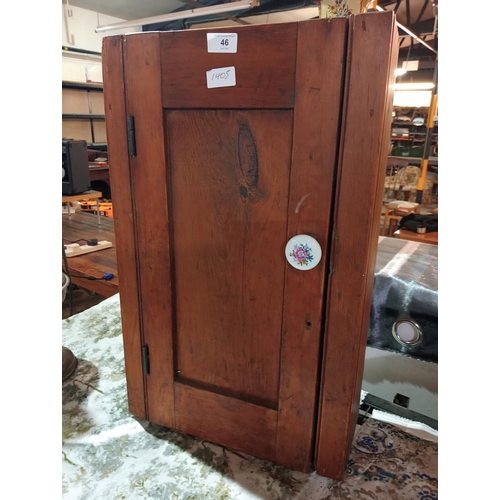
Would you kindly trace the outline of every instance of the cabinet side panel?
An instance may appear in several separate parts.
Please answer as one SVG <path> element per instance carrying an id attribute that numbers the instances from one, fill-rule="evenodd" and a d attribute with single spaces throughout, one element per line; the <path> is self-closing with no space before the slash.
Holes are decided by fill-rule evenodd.
<path id="1" fill-rule="evenodd" d="M 167 194 L 167 173 L 161 87 L 159 33 L 126 35 L 124 49 L 128 116 L 134 117 L 136 155 L 130 158 L 130 166 L 133 194 L 137 247 L 141 322 L 144 343 L 149 347 L 150 373 L 147 377 L 147 396 L 149 420 L 168 427 L 175 427 L 173 386 L 171 262 Z"/>
<path id="2" fill-rule="evenodd" d="M 308 234 L 317 239 L 323 250 L 323 257 L 318 266 L 309 271 L 301 271 L 287 265 L 285 292 L 277 447 L 277 461 L 290 467 L 307 472 L 311 467 L 315 421 L 320 355 L 320 345 L 323 328 L 323 298 L 325 291 L 325 275 L 328 271 L 328 253 L 332 202 L 339 138 L 347 28 L 347 19 L 328 20 L 316 20 L 299 23 L 298 34 L 296 74 L 296 93 L 294 113 L 294 128 L 288 218 L 287 240 L 298 234 Z"/>
<path id="3" fill-rule="evenodd" d="M 137 279 L 136 253 L 129 159 L 127 147 L 124 70 L 123 65 L 123 36 L 114 36 L 103 38 L 103 84 L 110 170 L 110 183 L 113 196 L 113 210 L 118 274 L 120 278 L 120 301 L 128 398 L 130 412 L 141 419 L 147 418 L 141 356 L 141 333 L 139 319 L 139 303 Z"/>
<path id="4" fill-rule="evenodd" d="M 315 464 L 319 474 L 339 480 L 343 479 L 357 418 L 371 301 L 382 197 L 382 186 L 388 149 L 391 94 L 389 87 L 394 81 L 395 60 L 394 37 L 397 32 L 394 15 L 388 12 L 355 15 L 350 18 L 344 115 L 334 217 L 334 226 L 331 258 L 333 269 L 329 284 L 317 438 Z"/>

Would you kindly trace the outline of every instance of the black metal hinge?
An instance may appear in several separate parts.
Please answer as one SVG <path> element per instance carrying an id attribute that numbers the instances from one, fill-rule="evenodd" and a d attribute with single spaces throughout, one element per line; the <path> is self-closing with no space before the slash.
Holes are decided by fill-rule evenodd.
<path id="1" fill-rule="evenodd" d="M 143 374 L 145 375 L 149 375 L 150 371 L 149 349 L 147 345 L 143 345 L 145 346 L 142 346 L 142 362 Z"/>
<path id="2" fill-rule="evenodd" d="M 127 125 L 128 147 L 129 156 L 134 157 L 136 156 L 136 151 L 135 128 L 135 123 L 134 118 L 135 117 L 131 116 L 127 118 Z"/>

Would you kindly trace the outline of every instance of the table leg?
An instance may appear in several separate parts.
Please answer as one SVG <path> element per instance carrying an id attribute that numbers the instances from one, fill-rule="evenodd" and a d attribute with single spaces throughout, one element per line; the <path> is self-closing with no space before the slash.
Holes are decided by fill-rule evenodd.
<path id="1" fill-rule="evenodd" d="M 99 199 L 96 199 L 97 209 L 98 221 L 98 225 L 100 225 L 101 224 L 100 217 L 99 203 Z"/>
<path id="2" fill-rule="evenodd" d="M 392 217 L 389 221 L 389 232 L 388 236 L 391 237 L 393 237 L 393 233 L 395 232 L 394 227 L 394 223 L 395 221 Z"/>
<path id="3" fill-rule="evenodd" d="M 384 218 L 381 234 L 383 236 L 387 235 L 386 234 L 386 229 L 388 220 L 389 210 L 386 206 L 385 208 Z"/>

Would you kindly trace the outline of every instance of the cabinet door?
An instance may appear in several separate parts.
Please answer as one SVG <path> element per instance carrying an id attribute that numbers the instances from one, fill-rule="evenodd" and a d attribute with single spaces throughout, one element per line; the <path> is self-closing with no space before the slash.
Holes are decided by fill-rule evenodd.
<path id="1" fill-rule="evenodd" d="M 130 410 L 139 417 L 305 471 L 311 466 L 323 315 L 324 295 L 343 83 L 347 19 L 215 30 L 238 34 L 237 53 L 207 53 L 207 30 L 113 36 L 104 39 L 103 58 L 107 123 L 117 242 L 120 276 L 127 275 L 131 287 L 120 288 Z M 308 234 L 320 243 L 324 254 L 318 266 L 306 271 L 295 269 L 285 259 L 285 244 L 296 234 Z M 213 88 L 207 87 L 207 71 L 233 66 L 236 76 L 236 86 Z M 125 120 L 135 118 L 135 156 L 130 156 L 126 149 Z M 141 349 L 149 351 L 149 374 L 141 375 Z"/>

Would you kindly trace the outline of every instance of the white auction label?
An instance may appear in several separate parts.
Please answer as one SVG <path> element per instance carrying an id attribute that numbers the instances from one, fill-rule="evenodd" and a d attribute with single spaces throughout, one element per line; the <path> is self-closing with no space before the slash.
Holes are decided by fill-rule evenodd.
<path id="1" fill-rule="evenodd" d="M 221 52 L 230 53 L 236 53 L 237 51 L 238 33 L 207 33 L 207 49 L 209 53 L 217 53 Z"/>
<path id="2" fill-rule="evenodd" d="M 235 66 L 230 67 L 216 68 L 206 72 L 207 80 L 207 87 L 210 88 L 225 87 L 236 86 Z"/>

